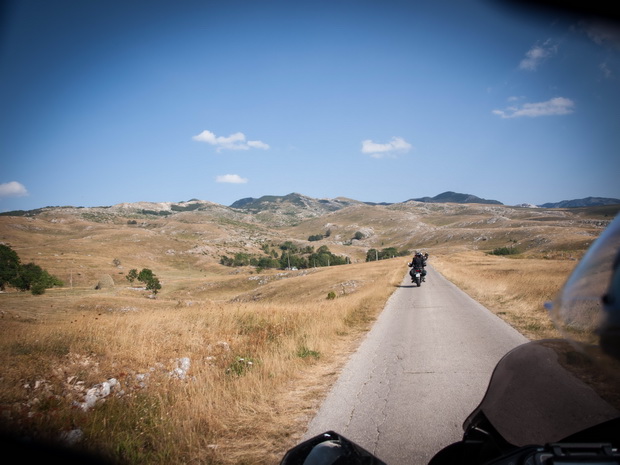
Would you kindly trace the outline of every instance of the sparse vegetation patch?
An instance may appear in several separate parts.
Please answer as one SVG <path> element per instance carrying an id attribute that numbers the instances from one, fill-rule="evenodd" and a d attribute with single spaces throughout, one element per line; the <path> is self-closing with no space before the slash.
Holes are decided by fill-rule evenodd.
<path id="1" fill-rule="evenodd" d="M 395 247 L 388 247 L 380 250 L 372 248 L 367 251 L 366 256 L 366 262 L 381 260 L 410 255 L 410 250 L 399 250 Z"/>
<path id="2" fill-rule="evenodd" d="M 488 254 L 501 256 L 510 255 L 517 255 L 521 253 L 519 249 L 512 247 L 498 247 L 500 248 L 496 248 L 490 252 Z"/>

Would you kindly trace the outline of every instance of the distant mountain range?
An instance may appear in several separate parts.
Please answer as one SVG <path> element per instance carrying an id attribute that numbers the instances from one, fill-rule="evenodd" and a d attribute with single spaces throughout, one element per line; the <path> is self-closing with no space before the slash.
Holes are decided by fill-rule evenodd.
<path id="1" fill-rule="evenodd" d="M 363 202 L 340 197 L 335 199 L 313 199 L 294 192 L 285 196 L 265 196 L 258 198 L 245 198 L 237 201 L 229 206 L 233 208 L 257 212 L 286 204 L 296 205 L 300 207 L 308 207 L 310 203 L 318 202 L 324 210 L 335 211 L 348 206 L 363 203 L 369 205 L 393 205 L 389 203 Z M 479 204 L 504 205 L 501 201 L 485 199 L 473 195 L 448 191 L 432 197 L 411 198 L 405 202 L 442 203 Z M 609 205 L 620 204 L 620 199 L 595 197 L 588 197 L 583 199 L 567 200 L 555 203 L 547 203 L 540 205 L 523 204 L 515 205 L 520 207 L 541 208 L 572 208 Z"/>
<path id="2" fill-rule="evenodd" d="M 538 206 L 544 208 L 574 208 L 596 206 L 612 205 L 616 204 L 620 204 L 620 199 L 611 198 L 591 197 L 586 197 L 588 198 L 573 200 L 565 200 L 560 202 L 554 203 L 546 203 Z"/>
<path id="3" fill-rule="evenodd" d="M 393 203 L 381 202 L 363 202 L 341 197 L 334 199 L 313 199 L 297 193 L 292 193 L 284 196 L 273 196 L 269 195 L 258 198 L 245 198 L 237 201 L 230 205 L 231 208 L 239 209 L 256 212 L 279 207 L 286 204 L 295 205 L 299 207 L 307 207 L 314 203 L 318 202 L 323 210 L 331 211 L 335 211 L 345 207 L 358 204 L 375 205 L 393 205 Z M 401 203 L 414 201 L 428 203 L 471 203 L 503 205 L 500 201 L 483 199 L 471 194 L 464 194 L 448 191 L 433 197 L 413 198 Z"/>
<path id="4" fill-rule="evenodd" d="M 412 202 L 428 203 L 483 204 L 503 206 L 504 204 L 496 200 L 483 199 L 474 195 L 448 191 L 433 197 L 412 198 L 404 202 L 392 203 L 365 202 L 342 197 L 331 199 L 316 199 L 297 193 L 280 196 L 268 195 L 257 198 L 248 197 L 236 201 L 229 206 L 220 205 L 212 202 L 195 199 L 181 202 L 146 202 L 124 203 L 107 207 L 92 207 L 85 210 L 99 210 L 111 213 L 128 212 L 164 216 L 195 211 L 218 211 L 224 215 L 233 215 L 238 213 L 255 215 L 258 220 L 268 222 L 275 217 L 286 218 L 297 221 L 338 211 L 347 207 L 368 205 L 373 206 L 387 206 Z M 584 199 L 566 200 L 555 203 L 546 203 L 541 205 L 521 204 L 513 207 L 528 208 L 571 208 L 603 206 L 620 204 L 620 199 L 595 197 L 589 197 Z M 0 216 L 33 216 L 53 208 L 74 209 L 83 209 L 84 207 L 67 207 L 48 207 L 27 211 L 1 212 Z"/>

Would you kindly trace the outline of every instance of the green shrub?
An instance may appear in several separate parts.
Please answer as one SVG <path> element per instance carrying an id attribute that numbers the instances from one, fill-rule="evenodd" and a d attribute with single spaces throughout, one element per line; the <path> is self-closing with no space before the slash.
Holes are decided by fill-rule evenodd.
<path id="1" fill-rule="evenodd" d="M 310 349 L 304 345 L 298 349 L 296 355 L 300 358 L 304 359 L 310 357 L 312 357 L 316 359 L 320 358 L 320 352 L 316 351 Z"/>
<path id="2" fill-rule="evenodd" d="M 32 284 L 30 289 L 32 294 L 35 295 L 41 295 L 45 293 L 46 286 L 41 282 L 39 281 Z"/>
<path id="3" fill-rule="evenodd" d="M 501 248 L 497 248 L 490 252 L 490 254 L 495 255 L 501 256 L 508 255 L 513 255 L 518 254 L 521 252 L 517 249 L 512 247 L 499 247 Z"/>

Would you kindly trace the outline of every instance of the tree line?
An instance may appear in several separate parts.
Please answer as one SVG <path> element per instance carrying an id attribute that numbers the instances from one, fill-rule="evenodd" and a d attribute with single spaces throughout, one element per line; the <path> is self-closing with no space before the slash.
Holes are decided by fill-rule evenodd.
<path id="1" fill-rule="evenodd" d="M 408 250 L 404 250 L 400 251 L 394 247 L 388 247 L 380 250 L 373 248 L 368 250 L 366 256 L 366 262 L 386 259 L 403 256 L 407 256 L 412 253 Z"/>
<path id="2" fill-rule="evenodd" d="M 304 269 L 316 267 L 333 266 L 346 264 L 350 262 L 348 257 L 336 255 L 331 252 L 328 247 L 324 245 L 315 250 L 312 246 L 301 247 L 290 241 L 286 241 L 275 248 L 270 248 L 266 243 L 263 247 L 264 255 L 258 256 L 257 255 L 240 252 L 231 257 L 227 256 L 222 256 L 220 260 L 220 264 L 233 267 L 246 266 L 254 266 L 260 269 Z"/>
<path id="3" fill-rule="evenodd" d="M 304 269 L 318 267 L 342 265 L 350 263 L 349 257 L 334 255 L 325 244 L 317 249 L 311 246 L 299 246 L 291 241 L 287 241 L 274 248 L 270 248 L 267 244 L 263 245 L 264 255 L 259 255 L 239 252 L 232 256 L 221 256 L 220 264 L 231 267 L 254 266 L 260 269 Z M 410 251 L 406 250 L 400 251 L 394 247 L 390 247 L 379 250 L 375 249 L 369 249 L 366 256 L 366 262 L 409 255 Z"/>

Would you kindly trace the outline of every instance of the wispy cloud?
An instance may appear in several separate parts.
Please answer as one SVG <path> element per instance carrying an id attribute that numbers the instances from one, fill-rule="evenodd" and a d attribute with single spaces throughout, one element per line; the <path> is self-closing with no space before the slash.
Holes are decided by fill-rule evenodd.
<path id="1" fill-rule="evenodd" d="M 570 99 L 562 97 L 557 97 L 544 102 L 532 103 L 527 103 L 517 106 L 510 106 L 503 110 L 493 110 L 493 113 L 503 118 L 532 117 L 566 115 L 574 112 L 575 103 Z"/>
<path id="2" fill-rule="evenodd" d="M 579 26 L 593 42 L 600 46 L 608 46 L 617 50 L 620 50 L 620 31 L 615 24 L 604 21 L 595 21 L 593 22 L 582 22 Z"/>
<path id="3" fill-rule="evenodd" d="M 243 133 L 239 132 L 232 134 L 226 137 L 222 136 L 216 136 L 212 131 L 205 130 L 191 139 L 200 142 L 204 142 L 214 146 L 217 148 L 217 152 L 224 150 L 249 150 L 250 148 L 254 148 L 266 150 L 270 148 L 269 145 L 259 140 L 246 140 L 246 137 Z"/>
<path id="4" fill-rule="evenodd" d="M 240 176 L 236 174 L 227 174 L 225 175 L 220 175 L 216 177 L 216 182 L 221 183 L 244 184 L 248 182 L 248 178 L 243 178 Z"/>
<path id="5" fill-rule="evenodd" d="M 599 65 L 599 68 L 602 74 L 605 79 L 609 79 L 613 78 L 613 73 L 610 68 L 607 62 L 604 62 Z"/>
<path id="6" fill-rule="evenodd" d="M 525 70 L 532 71 L 536 70 L 541 63 L 550 57 L 556 54 L 557 52 L 558 45 L 549 39 L 542 44 L 536 44 L 531 49 L 526 52 L 526 56 L 521 61 L 518 68 Z"/>
<path id="7" fill-rule="evenodd" d="M 362 153 L 369 154 L 371 157 L 376 158 L 395 157 L 398 153 L 406 153 L 413 147 L 401 137 L 393 137 L 391 141 L 387 143 L 377 143 L 369 139 L 362 141 Z"/>
<path id="8" fill-rule="evenodd" d="M 24 185 L 15 181 L 6 183 L 0 184 L 0 198 L 9 197 L 18 197 L 27 196 L 28 192 Z"/>

